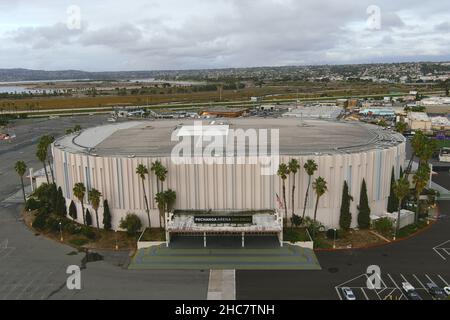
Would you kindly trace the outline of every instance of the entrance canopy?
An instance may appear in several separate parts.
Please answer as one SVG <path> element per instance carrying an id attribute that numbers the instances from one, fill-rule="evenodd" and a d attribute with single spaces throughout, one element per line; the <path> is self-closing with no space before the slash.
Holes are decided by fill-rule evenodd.
<path id="1" fill-rule="evenodd" d="M 282 216 L 275 211 L 272 213 L 248 214 L 241 214 L 237 213 L 225 215 L 215 215 L 214 213 L 206 214 L 175 214 L 171 213 L 166 216 L 166 238 L 169 245 L 170 241 L 170 235 L 198 235 L 204 237 L 204 245 L 206 248 L 206 235 L 238 235 L 242 236 L 242 246 L 244 247 L 244 240 L 245 234 L 259 235 L 266 235 L 273 234 L 277 235 L 280 242 L 280 246 L 282 246 L 283 223 Z"/>

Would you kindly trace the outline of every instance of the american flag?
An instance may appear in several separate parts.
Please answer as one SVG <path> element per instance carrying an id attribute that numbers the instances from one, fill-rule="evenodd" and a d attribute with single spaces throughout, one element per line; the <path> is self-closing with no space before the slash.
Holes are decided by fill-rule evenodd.
<path id="1" fill-rule="evenodd" d="M 276 192 L 276 197 L 278 205 L 280 209 L 284 209 L 284 207 L 283 203 L 280 198 L 278 194 Z"/>

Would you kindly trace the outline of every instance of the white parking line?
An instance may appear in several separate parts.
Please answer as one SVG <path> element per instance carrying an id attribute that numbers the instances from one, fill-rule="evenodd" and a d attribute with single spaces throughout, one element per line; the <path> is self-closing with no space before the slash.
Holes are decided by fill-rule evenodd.
<path id="1" fill-rule="evenodd" d="M 419 283 L 422 287 L 423 289 L 427 290 L 427 289 L 420 280 L 414 273 L 413 276 Z"/>
<path id="2" fill-rule="evenodd" d="M 401 289 L 397 284 L 395 280 L 394 280 L 390 274 L 387 274 L 390 279 L 394 284 L 397 290 L 398 289 L 400 291 L 400 295 L 399 300 L 403 299 L 401 298 L 404 297 L 403 291 Z M 391 294 L 392 296 L 392 291 Z"/>
<path id="3" fill-rule="evenodd" d="M 439 250 L 443 250 L 449 257 L 450 255 L 450 253 L 446 250 L 450 249 L 450 248 L 446 247 L 444 247 L 446 244 L 450 242 L 450 240 L 448 240 L 444 242 L 432 248 L 443 260 L 447 260 L 447 257 L 446 257 L 439 252 Z"/>
<path id="4" fill-rule="evenodd" d="M 340 300 L 343 300 L 338 288 L 339 287 L 335 287 L 335 289 L 337 293 Z"/>
<path id="5" fill-rule="evenodd" d="M 365 292 L 363 288 L 360 288 L 362 292 L 366 299 L 366 300 L 370 300 Z"/>
<path id="6" fill-rule="evenodd" d="M 444 278 L 439 275 L 437 275 L 446 286 L 450 286 L 446 281 Z"/>
<path id="7" fill-rule="evenodd" d="M 425 277 L 432 283 L 436 285 L 436 283 L 426 274 L 425 273 Z"/>

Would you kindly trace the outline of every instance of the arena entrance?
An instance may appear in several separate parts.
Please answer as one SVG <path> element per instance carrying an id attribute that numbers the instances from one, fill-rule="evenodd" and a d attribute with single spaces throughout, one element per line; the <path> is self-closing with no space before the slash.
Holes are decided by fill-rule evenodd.
<path id="1" fill-rule="evenodd" d="M 174 212 L 166 215 L 166 235 L 167 247 L 174 247 L 181 248 L 192 247 L 196 248 L 200 247 L 207 248 L 238 248 L 236 247 L 264 248 L 283 247 L 283 222 L 282 215 L 273 210 L 268 210 L 255 213 L 243 212 L 215 212 L 203 213 L 183 211 Z"/>
<path id="2" fill-rule="evenodd" d="M 179 270 L 310 270 L 320 270 L 321 268 L 313 250 L 288 243 L 283 244 L 283 220 L 281 214 L 273 210 L 265 212 L 208 212 L 204 213 L 194 212 L 176 212 L 166 215 L 166 243 L 156 244 L 146 248 L 139 249 L 129 265 L 128 269 L 143 270 L 151 269 L 166 270 L 174 269 Z"/>

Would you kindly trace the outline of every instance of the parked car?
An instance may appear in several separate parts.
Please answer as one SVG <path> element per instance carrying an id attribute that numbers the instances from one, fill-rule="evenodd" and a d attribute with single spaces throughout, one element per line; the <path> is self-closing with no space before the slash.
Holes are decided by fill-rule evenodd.
<path id="1" fill-rule="evenodd" d="M 353 292 L 350 288 L 346 287 L 343 287 L 342 290 L 344 296 L 346 300 L 352 300 L 350 301 L 356 300 L 356 298 Z"/>
<path id="2" fill-rule="evenodd" d="M 408 282 L 403 282 L 402 284 L 402 288 L 405 293 L 406 297 L 410 300 L 423 300 L 417 292 L 415 288 Z"/>
<path id="3" fill-rule="evenodd" d="M 427 283 L 426 286 L 428 289 L 428 291 L 433 298 L 433 299 L 438 300 L 442 300 L 447 298 L 447 296 L 442 289 L 438 287 L 435 283 Z"/>
<path id="4" fill-rule="evenodd" d="M 443 289 L 444 291 L 447 295 L 448 296 L 450 296 L 450 287 L 446 287 Z"/>

